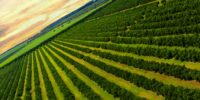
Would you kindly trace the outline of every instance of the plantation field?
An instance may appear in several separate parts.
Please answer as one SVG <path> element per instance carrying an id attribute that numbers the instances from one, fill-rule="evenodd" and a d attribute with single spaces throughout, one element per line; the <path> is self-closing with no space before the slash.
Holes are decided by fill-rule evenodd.
<path id="1" fill-rule="evenodd" d="M 45 34 L 37 39 L 29 46 L 25 47 L 29 49 L 12 56 L 12 58 L 1 64 L 0 75 L 0 99 L 16 100 L 20 99 L 25 100 L 106 100 L 191 100 L 199 100 L 200 96 L 200 24 L 199 20 L 200 16 L 200 0 L 113 0 L 108 4 L 102 5 L 102 8 L 93 10 L 93 12 L 87 13 L 78 19 L 74 19 L 73 26 L 69 26 L 73 24 L 68 24 L 61 30 L 56 30 L 58 33 Z"/>

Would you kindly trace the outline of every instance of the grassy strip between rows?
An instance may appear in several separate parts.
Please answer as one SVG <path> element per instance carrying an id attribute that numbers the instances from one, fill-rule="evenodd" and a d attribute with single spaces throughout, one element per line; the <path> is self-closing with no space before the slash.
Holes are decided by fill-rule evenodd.
<path id="1" fill-rule="evenodd" d="M 34 48 L 40 45 L 40 44 L 53 37 L 65 30 L 78 22 L 87 17 L 91 14 L 98 10 L 99 9 L 105 6 L 111 2 L 113 1 L 111 0 L 107 0 L 109 1 L 96 8 L 91 10 L 91 11 L 88 12 L 75 19 L 70 22 L 67 22 L 63 24 L 63 27 L 56 29 L 55 28 L 53 32 L 53 30 L 39 37 L 35 40 L 34 40 L 29 44 L 25 47 L 23 48 L 15 54 L 16 55 L 11 56 L 3 62 L 0 65 L 0 67 L 2 67 L 8 64 L 17 58 L 21 56 L 29 51 Z"/>
<path id="2" fill-rule="evenodd" d="M 78 78 L 85 82 L 85 84 L 86 84 L 91 87 L 93 91 L 97 93 L 99 95 L 100 95 L 103 100 L 110 99 L 108 100 L 112 100 L 114 99 L 111 95 L 106 92 L 101 88 L 93 81 L 91 80 L 86 76 L 74 67 L 74 66 L 67 62 L 59 56 L 54 52 L 52 50 L 48 49 L 52 54 L 53 55 L 55 56 L 65 64 L 68 69 L 70 69 L 73 73 L 77 75 Z M 46 51 L 43 47 L 42 50 L 43 50 L 45 54 L 51 62 L 51 63 L 55 63 L 56 65 L 56 63 L 53 59 Z"/>
<path id="3" fill-rule="evenodd" d="M 28 68 L 27 68 L 25 77 L 24 86 L 23 92 L 21 98 L 23 100 L 27 99 L 31 99 L 31 93 L 30 95 L 31 85 L 31 78 L 32 70 L 31 72 L 32 65 L 31 67 L 32 60 L 32 56 L 33 55 L 29 54 L 29 58 L 28 62 L 29 62 L 27 65 Z"/>
<path id="4" fill-rule="evenodd" d="M 48 100 L 47 91 L 46 90 L 45 83 L 43 77 L 43 75 L 41 69 L 41 65 L 39 61 L 37 52 L 35 52 L 36 64 L 36 65 L 38 69 L 39 78 L 41 91 L 42 95 L 42 99 L 44 100 Z"/>
<path id="5" fill-rule="evenodd" d="M 187 48 L 175 46 L 160 46 L 154 45 L 140 44 L 120 44 L 109 42 L 98 42 L 86 40 L 82 40 L 72 39 L 67 39 L 70 41 L 80 42 L 89 43 L 104 44 L 111 44 L 124 47 L 134 47 L 132 48 L 139 47 L 143 47 L 143 48 L 147 47 L 158 48 L 163 49 L 161 48 L 166 48 L 170 50 L 174 50 L 175 49 L 180 50 L 184 50 L 187 49 L 185 50 L 189 49 L 188 50 L 192 49 L 197 51 L 200 52 L 200 49 L 195 47 L 189 47 Z"/>
<path id="6" fill-rule="evenodd" d="M 30 67 L 30 62 L 31 64 L 30 60 L 31 62 L 30 58 L 31 60 L 31 55 L 29 55 L 27 60 L 28 64 L 27 62 L 27 68 L 25 74 L 26 72 L 25 77 L 24 86 L 22 94 L 21 99 L 24 100 L 26 89 L 27 82 L 28 78 L 28 73 L 29 75 L 28 71 Z"/>
<path id="7" fill-rule="evenodd" d="M 105 63 L 109 65 L 113 65 L 112 66 L 122 70 L 130 72 L 136 74 L 147 77 L 147 78 L 151 79 L 155 79 L 163 83 L 168 85 L 181 86 L 186 88 L 195 89 L 200 89 L 200 83 L 196 81 L 188 81 L 179 79 L 172 76 L 168 76 L 163 74 L 156 73 L 152 71 L 149 71 L 145 70 L 132 67 L 131 67 L 127 65 L 118 63 L 101 57 L 95 55 L 90 53 L 86 53 L 69 47 L 64 46 L 60 44 L 54 42 L 52 43 L 61 47 L 66 48 L 70 50 L 74 51 L 94 59 Z"/>
<path id="8" fill-rule="evenodd" d="M 144 89 L 136 86 L 137 85 L 132 84 L 129 82 L 121 78 L 115 76 L 111 74 L 106 72 L 95 66 L 94 66 L 91 64 L 83 60 L 73 56 L 61 50 L 50 44 L 49 46 L 60 52 L 64 55 L 67 56 L 75 61 L 80 63 L 80 64 L 84 66 L 88 69 L 101 76 L 107 79 L 107 80 L 116 84 L 123 88 L 127 89 L 127 90 L 132 92 L 134 94 L 140 97 L 144 97 L 145 98 L 155 100 L 153 99 L 161 100 L 164 98 L 161 96 L 157 96 L 157 94 L 151 91 L 147 90 Z M 49 47 L 48 49 L 50 49 Z"/>
<path id="9" fill-rule="evenodd" d="M 33 58 L 34 54 L 32 52 L 31 57 L 31 69 L 32 71 L 31 80 L 32 78 L 31 83 L 31 94 L 32 100 L 36 100 L 35 86 L 35 78 L 34 75 L 35 77 L 34 73 L 35 75 L 34 70 L 34 58 L 33 60 L 34 56 Z"/>
<path id="10" fill-rule="evenodd" d="M 146 44 L 151 45 L 166 46 L 170 46 L 187 47 L 192 47 L 196 48 L 200 47 L 200 45 L 198 43 L 199 39 L 200 41 L 200 36 L 197 34 L 181 34 L 179 35 L 171 35 L 163 36 L 147 37 L 139 37 L 141 38 L 135 37 L 125 37 L 109 36 L 102 37 L 90 36 L 82 36 L 72 37 L 68 37 L 68 39 L 70 39 L 85 40 L 89 41 L 104 42 L 108 42 L 124 44 Z M 67 38 L 65 37 L 61 37 L 62 39 Z"/>
<path id="11" fill-rule="evenodd" d="M 92 47 L 85 45 L 75 43 L 67 42 L 60 40 L 54 40 L 57 42 L 66 43 L 78 46 L 83 47 L 89 48 L 93 50 L 99 50 L 105 52 L 111 53 L 112 54 L 116 54 L 118 55 L 132 57 L 138 59 L 142 59 L 146 61 L 152 61 L 160 63 L 163 63 L 172 64 L 184 66 L 185 64 L 185 67 L 189 69 L 196 70 L 200 71 L 200 63 L 196 62 L 195 64 L 195 62 L 191 62 L 183 61 L 183 62 L 179 60 L 173 59 L 164 59 L 156 57 L 150 56 L 144 56 L 131 53 L 122 52 L 111 50 L 99 48 Z"/>
<path id="12" fill-rule="evenodd" d="M 53 90 L 55 94 L 57 99 L 60 100 L 64 100 L 64 96 L 62 92 L 61 92 L 57 83 L 56 82 L 54 77 L 52 73 L 48 67 L 47 63 L 42 55 L 40 51 L 39 50 L 39 55 L 44 65 L 45 69 L 47 72 L 49 79 L 50 80 L 53 87 Z"/>
<path id="13" fill-rule="evenodd" d="M 95 33 L 97 34 L 92 33 L 88 33 L 88 35 L 83 34 L 85 35 L 83 36 L 79 36 L 79 33 L 76 37 L 70 36 L 62 37 L 58 37 L 59 40 L 60 38 L 60 40 L 68 38 L 69 39 L 79 39 L 84 40 L 88 39 L 86 40 L 97 41 L 103 41 L 103 38 L 109 38 L 107 39 L 111 38 L 109 39 L 114 38 L 118 39 L 122 39 L 126 40 L 124 39 L 130 39 L 128 40 L 133 39 L 138 39 L 136 40 L 142 39 L 140 40 L 152 38 L 153 39 L 168 38 L 179 37 L 183 36 L 187 37 L 185 36 L 190 36 L 199 35 L 197 34 L 192 33 L 184 34 L 177 34 L 171 35 L 159 36 L 147 37 L 149 36 L 139 37 L 126 37 L 116 36 L 114 33 L 117 33 L 115 32 L 102 32 L 100 33 Z M 115 35 L 109 35 L 111 36 L 106 35 L 109 33 L 112 33 Z M 98 34 L 105 34 L 105 36 L 101 35 L 103 36 L 98 36 Z M 121 32 L 123 31 L 118 31 Z"/>

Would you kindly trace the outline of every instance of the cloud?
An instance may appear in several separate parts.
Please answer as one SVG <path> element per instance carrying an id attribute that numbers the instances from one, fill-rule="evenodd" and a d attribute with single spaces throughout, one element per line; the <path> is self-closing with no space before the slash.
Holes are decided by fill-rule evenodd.
<path id="1" fill-rule="evenodd" d="M 0 26 L 0 37 L 6 30 L 6 28 L 2 26 Z"/>

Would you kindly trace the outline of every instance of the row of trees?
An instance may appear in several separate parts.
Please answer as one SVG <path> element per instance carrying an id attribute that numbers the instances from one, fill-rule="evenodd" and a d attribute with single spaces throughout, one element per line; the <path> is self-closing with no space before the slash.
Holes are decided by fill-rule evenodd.
<path id="1" fill-rule="evenodd" d="M 197 50 L 193 48 L 183 48 L 171 47 L 167 47 L 163 46 L 163 47 L 152 45 L 146 45 L 140 44 L 136 45 L 129 45 L 119 44 L 103 42 L 84 41 L 81 40 L 65 40 L 72 43 L 84 45 L 94 47 L 100 48 L 113 50 L 118 51 L 130 53 L 138 54 L 138 55 L 151 56 L 162 58 L 168 59 L 172 59 L 174 58 L 178 60 L 185 61 L 196 61 L 194 62 L 200 61 L 200 54 L 199 50 Z"/>
<path id="2" fill-rule="evenodd" d="M 139 24 L 135 24 L 131 25 L 131 28 L 129 29 L 134 30 L 139 30 L 143 29 L 141 30 L 148 29 L 162 28 L 171 27 L 175 27 L 180 26 L 178 27 L 183 26 L 194 25 L 200 23 L 200 21 L 198 20 L 200 17 L 200 16 L 196 15 L 192 17 L 190 16 L 192 15 L 188 15 L 186 16 L 185 16 L 181 18 L 169 20 L 162 21 L 156 22 L 148 22 Z"/>
<path id="3" fill-rule="evenodd" d="M 160 15 L 155 15 L 153 16 L 149 15 L 149 17 L 148 17 L 144 20 L 139 20 L 138 23 L 142 23 L 157 22 L 169 20 L 177 19 L 182 18 L 186 16 L 194 16 L 199 15 L 199 11 L 200 13 L 199 8 L 200 7 L 198 7 L 194 9 L 190 9 L 184 10 L 180 12 L 171 13 Z"/>
<path id="4" fill-rule="evenodd" d="M 34 73 L 34 77 L 33 75 L 34 79 L 34 83 L 33 83 L 35 86 L 35 95 L 37 100 L 42 100 L 42 95 L 40 94 L 42 94 L 40 86 L 39 75 L 37 66 L 36 59 L 35 54 L 36 56 L 35 52 L 32 52 L 34 57 L 33 58 L 33 63 L 32 61 L 33 65 L 33 70 L 35 70 L 31 72 Z"/>
<path id="5" fill-rule="evenodd" d="M 92 34 L 102 32 L 125 31 L 127 30 L 127 26 L 131 26 L 134 30 L 129 32 L 127 33 L 122 34 L 122 36 L 143 36 L 146 34 L 152 36 L 171 34 L 179 34 L 195 32 L 199 33 L 199 30 L 197 30 L 199 26 L 194 24 L 200 23 L 197 21 L 199 18 L 198 13 L 199 15 L 198 9 L 194 8 L 193 7 L 192 12 L 190 11 L 185 12 L 185 9 L 180 12 L 176 14 L 172 13 L 166 14 L 161 15 L 163 16 L 158 15 L 163 11 L 173 10 L 177 8 L 170 8 L 169 10 L 168 6 L 163 6 L 161 10 L 156 8 L 154 5 L 148 5 L 140 8 L 137 8 L 141 10 L 134 9 L 129 11 L 121 12 L 118 14 L 101 18 L 97 20 L 92 21 L 88 22 L 84 22 L 79 24 L 67 31 L 68 34 L 75 36 L 84 34 L 84 35 L 89 33 Z M 180 1 L 176 2 L 177 1 L 172 1 L 170 2 L 175 2 L 179 5 L 183 3 L 184 5 L 185 3 L 184 1 Z M 137 30 L 140 29 L 150 29 L 150 28 L 153 30 Z M 157 13 L 152 15 L 148 15 L 148 14 Z M 168 19 L 171 15 L 172 19 Z M 187 7 L 194 6 L 195 5 L 191 5 Z M 167 18 L 163 20 L 159 20 L 160 19 Z M 160 28 L 158 29 L 152 29 L 153 28 Z M 178 6 L 174 4 L 173 4 L 173 6 Z M 190 13 L 194 15 L 187 14 Z M 184 25 L 186 27 L 181 27 Z M 188 25 L 193 25 L 191 26 L 186 26 Z M 161 27 L 165 29 L 160 29 Z M 165 28 L 167 27 L 172 27 L 170 28 Z M 188 4 L 192 4 L 194 3 L 190 3 Z M 199 1 L 194 1 L 197 2 Z"/>
<path id="6" fill-rule="evenodd" d="M 130 92 L 120 87 L 114 83 L 109 81 L 102 77 L 94 73 L 93 71 L 89 70 L 82 65 L 66 56 L 50 47 L 53 50 L 58 54 L 63 57 L 66 61 L 72 64 L 80 71 L 91 79 L 95 81 L 100 86 L 105 90 L 114 96 L 114 97 L 119 98 L 125 100 L 129 99 L 134 100 L 139 100 L 143 99 L 134 95 Z M 66 52 L 71 54 L 74 55 L 79 58 L 83 58 L 83 55 L 78 54 L 72 51 L 68 50 L 65 49 Z M 59 48 L 63 50 L 65 48 L 60 47 Z"/>
<path id="7" fill-rule="evenodd" d="M 97 12 L 92 15 L 85 20 L 88 20 L 93 19 L 98 17 L 102 17 L 102 16 L 111 14 L 117 12 L 121 11 L 122 10 L 135 7 L 139 5 L 154 1 L 155 0 L 124 0 L 126 1 L 120 0 L 113 0 L 113 2 L 105 7 L 101 9 Z"/>
<path id="8" fill-rule="evenodd" d="M 199 75 L 200 77 L 200 72 L 195 70 L 188 69 L 184 66 L 170 64 L 154 62 L 152 61 L 147 61 L 140 59 L 136 59 L 132 57 L 123 56 L 115 55 L 105 52 L 97 51 L 93 51 L 93 53 L 102 57 L 105 58 L 113 60 L 117 62 L 120 62 L 126 64 L 130 66 L 134 66 L 134 67 L 142 69 L 149 70 L 157 72 L 166 74 L 167 75 L 174 76 L 181 79 L 188 80 L 195 80 L 200 81 Z"/>
<path id="9" fill-rule="evenodd" d="M 29 53 L 28 56 L 29 54 L 29 59 L 28 70 L 26 79 L 26 83 L 25 87 L 24 87 L 26 91 L 25 92 L 25 99 L 27 100 L 31 100 L 32 96 L 31 95 L 31 91 L 32 87 L 31 89 L 32 80 L 31 82 L 32 78 L 32 68 L 33 64 L 32 59 L 32 54 Z"/>
<path id="10" fill-rule="evenodd" d="M 185 11 L 185 10 L 196 9 L 198 7 L 199 7 L 200 2 L 198 1 L 200 0 L 193 0 L 193 2 L 192 2 L 189 0 L 172 0 L 168 2 L 167 2 L 165 6 L 162 6 L 158 9 L 149 15 L 147 16 L 159 15 L 163 15 L 175 13 Z"/>
<path id="11" fill-rule="evenodd" d="M 127 37 L 138 37 L 153 36 L 158 36 L 173 35 L 185 34 L 196 33 L 200 33 L 200 25 L 198 24 L 194 24 L 196 25 L 182 26 L 173 27 L 161 28 L 150 29 L 138 30 L 134 30 L 122 32 L 121 34 L 118 34 L 118 36 Z"/>
<path id="12" fill-rule="evenodd" d="M 149 89 L 157 92 L 157 93 L 162 95 L 166 97 L 165 98 L 170 100 L 173 99 L 177 98 L 179 99 L 183 99 L 187 98 L 192 99 L 196 99 L 200 97 L 198 95 L 200 92 L 199 90 L 187 89 L 186 89 L 182 87 L 175 87 L 170 85 L 166 85 L 160 82 L 155 80 L 156 79 L 150 80 L 152 79 L 147 79 L 146 77 L 135 74 L 118 69 L 112 66 L 106 64 L 102 62 L 95 60 L 94 59 L 87 56 L 85 56 L 80 53 L 75 52 L 65 48 L 58 46 L 57 47 L 65 51 L 66 52 L 71 54 L 88 62 L 106 71 L 107 72 L 111 73 L 116 76 L 120 77 L 131 82 L 132 82 L 140 87 L 142 87 L 149 90 Z M 105 53 L 100 53 L 107 56 L 104 56 L 104 57 L 116 59 L 127 61 L 127 59 L 123 60 L 124 59 L 116 56 L 115 57 L 111 56 L 108 54 L 104 52 Z M 131 60 L 131 62 L 135 62 L 139 65 L 142 64 L 135 61 Z M 164 66 L 169 68 L 167 69 L 172 69 L 168 67 L 170 66 Z M 151 66 L 151 64 L 147 64 L 150 66 Z M 183 92 L 178 92 L 179 90 Z M 177 66 L 173 66 L 171 67 L 175 67 Z M 98 52 L 94 53 L 97 54 Z M 130 65 L 130 63 L 127 64 Z M 161 66 L 158 67 L 161 68 Z M 128 61 L 130 61 L 129 59 Z M 191 92 L 188 92 L 189 91 Z"/>
<path id="13" fill-rule="evenodd" d="M 101 21 L 99 21 L 103 24 L 99 24 L 98 22 L 92 22 L 85 24 L 81 24 L 81 26 L 79 25 L 81 27 L 76 27 L 70 30 L 68 33 L 71 33 L 70 37 L 67 38 L 81 36 L 81 38 L 84 33 L 84 36 L 109 36 L 107 35 L 113 36 L 132 37 L 154 36 L 173 35 L 181 34 L 198 33 L 200 32 L 200 29 L 199 21 L 197 21 L 199 18 L 199 16 L 195 16 L 193 17 L 190 16 L 186 17 L 169 21 L 161 22 L 150 23 L 138 24 L 133 24 L 132 27 L 133 29 L 137 29 L 135 30 L 129 30 L 132 29 L 128 27 L 129 31 L 127 31 L 126 32 L 128 26 L 131 25 L 129 21 L 128 23 L 129 17 L 125 18 L 126 20 L 125 22 L 123 19 L 123 21 L 113 18 L 112 17 L 112 21 L 110 21 L 111 19 L 110 18 L 106 20 L 104 19 Z M 102 25 L 105 23 L 107 23 L 107 25 Z M 70 35 L 65 34 L 64 34 L 66 36 Z M 60 37 L 63 37 L 63 35 L 62 36 Z"/>
<path id="14" fill-rule="evenodd" d="M 69 37 L 69 39 L 82 40 L 86 41 L 90 41 L 107 42 L 111 42 L 121 44 L 147 44 L 151 45 L 166 46 L 172 46 L 189 47 L 200 47 L 200 38 L 199 34 L 184 34 L 182 35 L 175 35 L 159 37 L 143 37 L 139 38 L 133 37 L 115 37 L 117 36 L 108 37 L 110 36 L 106 37 L 93 37 L 95 36 L 87 37 L 83 37 L 85 36 L 79 37 L 80 36 L 74 37 Z"/>
<path id="15" fill-rule="evenodd" d="M 11 77 L 13 76 L 11 75 L 5 75 L 4 78 L 1 83 L 1 87 L 0 94 L 0 98 L 2 98 L 2 97 L 7 85 L 8 85 L 8 81 L 9 82 Z"/>
<path id="16" fill-rule="evenodd" d="M 86 27 L 85 29 L 86 31 L 82 31 L 78 29 L 75 30 L 79 32 L 66 32 L 70 34 L 64 34 L 58 37 L 61 38 L 68 38 L 81 37 L 81 36 L 85 37 L 94 36 L 98 37 L 101 36 L 101 37 L 106 36 L 113 36 L 130 37 L 139 37 L 152 36 L 150 37 L 157 36 L 174 35 L 186 34 L 195 33 L 199 33 L 200 31 L 199 24 L 194 24 L 196 25 L 183 26 L 171 27 L 161 28 L 149 29 L 139 30 L 135 30 L 123 31 L 127 29 L 126 27 L 117 28 L 113 29 L 114 28 L 109 29 L 109 31 L 106 29 L 104 29 L 108 31 L 100 30 L 95 30 L 96 28 L 94 27 L 90 27 L 94 29 L 89 31 L 88 32 Z M 115 30 L 116 29 L 118 30 Z"/>
<path id="17" fill-rule="evenodd" d="M 35 61 L 39 64 L 35 66 L 40 67 L 41 71 L 41 75 L 44 77 L 42 77 L 44 81 L 45 87 L 47 94 L 48 98 L 50 98 L 54 100 L 56 100 L 56 96 L 53 90 L 53 87 L 50 80 L 49 79 L 48 75 L 45 68 L 44 63 L 41 58 L 40 53 L 39 55 L 38 50 L 36 50 L 37 54 L 38 55 L 34 57 L 38 57 L 36 59 L 38 59 L 38 63 L 37 60 Z M 39 65 L 41 66 L 38 66 Z"/>
<path id="18" fill-rule="evenodd" d="M 198 96 L 197 96 L 200 92 L 199 90 L 186 89 L 182 87 L 177 87 L 163 84 L 163 83 L 158 81 L 154 79 L 153 80 L 146 78 L 146 77 L 135 74 L 121 70 L 118 69 L 112 66 L 110 66 L 106 64 L 85 56 L 83 59 L 88 62 L 95 65 L 96 66 L 100 67 L 100 68 L 105 70 L 106 71 L 115 75 L 131 82 L 137 85 L 137 86 L 145 88 L 145 89 L 154 91 L 161 95 L 162 95 L 167 99 L 171 100 L 176 98 L 177 99 L 186 99 L 184 98 L 196 99 L 200 97 Z M 183 91 L 180 93 L 177 91 L 175 91 L 173 90 L 178 90 Z M 190 95 L 192 94 L 187 92 L 189 91 L 193 92 L 192 95 Z M 163 91 L 160 90 L 162 87 Z"/>
<path id="19" fill-rule="evenodd" d="M 88 23 L 82 23 L 70 29 L 67 33 L 60 36 L 60 37 L 71 38 L 79 36 L 82 37 L 84 33 L 85 38 L 87 36 L 109 36 L 107 35 L 113 36 L 132 37 L 156 36 L 173 35 L 185 34 L 194 33 L 199 33 L 200 31 L 200 29 L 199 21 L 197 21 L 199 18 L 199 16 L 190 17 L 192 16 L 190 16 L 182 18 L 169 21 L 149 23 L 137 24 L 135 23 L 134 18 L 132 19 L 131 20 L 128 16 L 124 17 L 118 16 L 120 17 L 110 17 L 106 18 L 96 21 L 86 22 Z M 133 22 L 129 21 L 132 20 Z"/>
<path id="20" fill-rule="evenodd" d="M 52 65 L 52 62 L 48 62 L 47 64 L 53 75 L 57 84 L 58 84 L 59 88 L 63 94 L 65 98 L 65 99 L 69 99 L 70 100 L 75 98 L 73 94 L 72 93 L 65 84 L 58 72 L 56 71 L 55 66 Z M 54 60 L 62 70 L 63 68 L 63 71 L 68 72 L 69 70 L 62 64 L 63 63 L 59 61 L 61 60 Z M 48 55 L 45 55 L 43 51 L 41 51 L 43 55 L 41 55 L 45 58 L 43 59 L 48 59 L 47 56 Z M 52 59 L 57 59 L 55 56 L 51 55 Z M 49 51 L 45 50 L 48 54 L 51 54 Z M 41 49 L 42 48 L 38 49 L 41 50 Z"/>
<path id="21" fill-rule="evenodd" d="M 0 88 L 0 100 L 2 98 L 3 94 L 6 89 L 6 87 L 9 83 L 10 82 L 12 77 L 14 76 L 12 75 L 15 75 L 18 70 L 19 67 L 16 66 L 22 63 L 14 61 L 13 63 L 6 66 L 7 67 L 2 67 L 0 73 L 1 77 L 0 86 L 1 90 Z"/>
<path id="22" fill-rule="evenodd" d="M 65 70 L 66 75 L 70 78 L 73 83 L 80 91 L 81 92 L 90 100 L 91 98 L 91 100 L 94 99 L 100 100 L 100 98 L 97 94 L 96 95 L 94 91 L 93 93 L 93 89 L 92 91 L 90 87 L 89 87 L 81 80 L 70 70 L 63 64 L 64 63 L 59 60 L 55 60 L 57 59 L 55 56 L 51 55 L 51 54 L 46 48 L 46 50 L 57 63 L 59 66 L 59 67 L 63 69 L 64 72 Z M 71 97 L 73 97 L 73 94 L 69 93 L 71 94 L 67 94 L 67 93 L 63 91 L 64 94 L 66 94 L 65 98 L 70 100 L 71 99 L 75 99 Z M 51 65 L 51 61 L 48 65 L 52 67 L 54 67 Z M 51 72 L 55 73 L 55 72 L 57 73 L 54 68 L 54 71 Z M 44 56 L 47 60 L 49 58 L 47 58 Z M 67 87 L 66 85 L 65 88 Z M 58 75 L 57 77 L 59 77 Z"/>
<path id="23" fill-rule="evenodd" d="M 200 72 L 195 70 L 187 69 L 185 66 L 162 63 L 150 61 L 146 61 L 142 59 L 137 59 L 133 57 L 125 56 L 121 56 L 116 54 L 112 54 L 108 52 L 104 52 L 99 50 L 94 50 L 87 48 L 82 47 L 74 45 L 62 43 L 58 43 L 61 44 L 63 44 L 62 45 L 77 49 L 78 50 L 89 53 L 92 53 L 101 57 L 108 59 L 125 64 L 130 65 L 128 66 L 133 66 L 137 68 L 153 71 L 166 74 L 167 75 L 174 76 L 181 79 L 188 80 L 196 80 L 200 81 Z"/>
<path id="24" fill-rule="evenodd" d="M 16 88 L 18 84 L 19 78 L 20 80 L 20 75 L 23 68 L 22 65 L 23 67 L 26 63 L 22 61 L 16 63 L 12 63 L 16 65 L 8 65 L 11 67 L 15 70 L 13 73 L 6 73 L 8 74 L 12 74 L 10 75 L 9 75 L 8 79 L 3 83 L 1 88 L 0 91 L 0 99 L 1 99 L 3 100 L 9 98 L 7 97 L 14 98 L 15 96 Z M 26 57 L 22 58 L 22 59 L 26 59 L 24 58 Z M 11 91 L 12 89 L 12 93 Z M 15 67 L 17 68 L 14 68 Z"/>
<path id="25" fill-rule="evenodd" d="M 12 88 L 10 91 L 10 93 L 7 99 L 10 99 L 19 98 L 17 99 L 21 98 L 22 94 L 23 94 L 23 90 L 25 81 L 26 73 L 26 69 L 28 68 L 28 64 L 30 63 L 24 61 L 30 60 L 28 58 L 30 57 L 26 56 L 27 57 L 23 60 L 22 61 L 26 62 L 21 66 L 19 67 L 22 67 L 22 70 L 17 72 L 20 74 L 16 76 L 18 76 L 18 79 L 17 77 L 13 80 L 15 80 Z"/>
<path id="26" fill-rule="evenodd" d="M 118 14 L 113 15 L 104 17 L 97 20 L 94 20 L 87 22 L 88 21 L 84 22 L 83 20 L 83 22 L 76 25 L 70 29 L 65 33 L 58 37 L 60 37 L 75 36 L 84 34 L 91 35 L 95 33 L 106 32 L 111 32 L 115 31 L 115 32 L 119 31 L 123 31 L 127 29 L 127 26 L 129 26 L 135 23 L 137 23 L 137 20 L 142 19 L 144 19 L 144 17 L 143 13 L 152 12 L 151 8 L 155 8 L 158 6 L 154 3 L 152 4 L 151 4 L 141 7 L 137 9 L 133 9 L 123 12 L 121 12 Z M 124 2 L 123 0 L 122 2 Z M 132 2 L 131 0 L 130 2 Z"/>
<path id="27" fill-rule="evenodd" d="M 199 24 L 198 26 L 199 21 L 197 21 L 199 18 L 199 10 L 198 8 L 194 8 L 195 5 L 199 3 L 199 1 L 195 0 L 195 4 L 194 2 L 190 2 L 187 0 L 183 0 L 185 1 L 170 1 L 166 6 L 162 6 L 161 9 L 155 9 L 158 8 L 154 5 L 148 5 L 136 9 L 130 10 L 113 15 L 104 17 L 97 20 L 86 22 L 81 23 L 72 28 L 64 34 L 59 37 L 66 37 L 71 36 L 69 37 L 84 36 L 89 36 L 100 33 L 105 32 L 113 32 L 108 34 L 119 36 L 132 37 L 155 36 L 171 35 L 178 34 L 199 33 L 200 31 Z M 187 10 L 183 10 L 181 5 L 181 9 L 180 9 L 175 6 L 183 4 L 186 9 L 187 7 Z M 161 13 L 165 13 L 167 12 L 172 12 L 166 14 L 158 15 Z M 108 35 L 106 34 L 102 34 L 103 36 Z M 173 12 L 176 11 L 178 12 Z"/>

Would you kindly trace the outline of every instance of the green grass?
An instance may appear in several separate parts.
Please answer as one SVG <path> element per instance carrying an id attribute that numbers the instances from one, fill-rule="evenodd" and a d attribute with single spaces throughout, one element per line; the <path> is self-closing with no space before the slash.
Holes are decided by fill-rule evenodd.
<path id="1" fill-rule="evenodd" d="M 14 54 L 12 53 L 16 54 L 14 52 L 18 51 L 19 50 L 27 45 L 27 42 L 24 42 L 20 44 L 13 48 L 12 48 L 8 51 L 0 55 L 0 60 L 1 64 L 5 59 L 6 61 L 6 58 L 12 55 Z"/>
<path id="2" fill-rule="evenodd" d="M 31 80 L 32 78 L 31 83 L 31 94 L 32 100 L 36 100 L 36 96 L 35 87 L 35 79 L 34 75 L 35 77 L 34 73 L 35 75 L 34 70 L 34 55 L 35 54 L 31 53 L 31 67 L 32 73 L 31 78 L 32 76 Z"/>
<path id="3" fill-rule="evenodd" d="M 23 100 L 25 99 L 25 93 L 27 92 L 26 87 L 26 86 L 28 83 L 27 82 L 28 78 L 28 74 L 32 74 L 27 72 L 29 72 L 30 69 L 31 71 L 31 59 L 32 55 L 29 55 L 28 63 L 27 64 L 27 68 L 25 74 L 26 72 L 25 77 L 24 85 L 23 92 L 21 98 Z M 28 92 L 29 92 L 29 91 L 28 90 Z"/>

